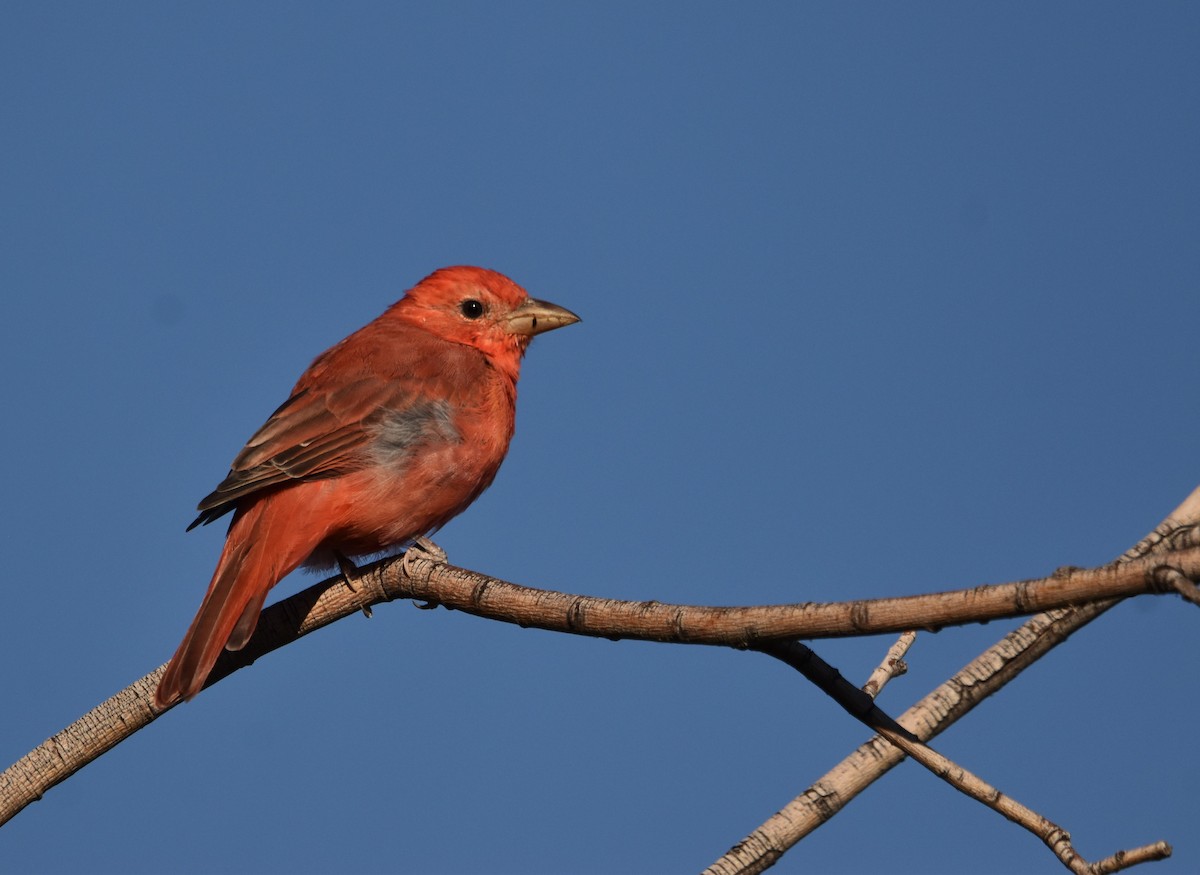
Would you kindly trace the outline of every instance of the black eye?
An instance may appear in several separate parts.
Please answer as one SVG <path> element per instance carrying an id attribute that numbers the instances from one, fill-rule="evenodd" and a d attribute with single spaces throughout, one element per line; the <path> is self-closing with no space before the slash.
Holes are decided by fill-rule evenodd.
<path id="1" fill-rule="evenodd" d="M 464 317 L 473 320 L 478 318 L 483 315 L 485 309 L 483 304 L 479 301 L 475 299 L 468 299 L 461 302 L 460 309 Z"/>

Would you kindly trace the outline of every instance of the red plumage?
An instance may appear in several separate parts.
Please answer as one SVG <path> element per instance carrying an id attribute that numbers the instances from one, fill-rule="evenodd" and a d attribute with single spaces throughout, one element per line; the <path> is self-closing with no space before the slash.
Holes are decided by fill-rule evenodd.
<path id="1" fill-rule="evenodd" d="M 475 267 L 453 267 L 434 272 L 375 320 L 320 355 L 301 376 L 289 398 L 247 442 L 224 481 L 200 503 L 195 527 L 234 511 L 225 546 L 203 602 L 156 690 L 155 704 L 160 709 L 199 693 L 222 649 L 240 649 L 250 638 L 269 589 L 303 563 L 330 564 L 335 555 L 356 556 L 380 552 L 432 532 L 463 510 L 489 486 L 505 456 L 514 430 L 516 391 L 521 359 L 533 335 L 579 321 L 570 311 L 529 297 L 523 289 L 499 273 Z"/>

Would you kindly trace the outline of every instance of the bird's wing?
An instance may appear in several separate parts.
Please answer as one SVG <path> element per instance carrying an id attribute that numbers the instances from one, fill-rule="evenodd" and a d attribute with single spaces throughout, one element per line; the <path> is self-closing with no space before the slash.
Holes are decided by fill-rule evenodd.
<path id="1" fill-rule="evenodd" d="M 436 414 L 402 383 L 368 376 L 326 390 L 298 389 L 250 439 L 234 461 L 226 478 L 198 504 L 199 515 L 189 528 L 208 523 L 231 511 L 242 498 L 292 481 L 317 479 L 360 468 L 369 461 L 366 453 L 386 421 L 401 416 L 413 422 L 404 435 L 412 444 L 425 438 L 429 432 L 414 420 Z M 388 440 L 396 441 L 396 428 L 387 428 Z"/>

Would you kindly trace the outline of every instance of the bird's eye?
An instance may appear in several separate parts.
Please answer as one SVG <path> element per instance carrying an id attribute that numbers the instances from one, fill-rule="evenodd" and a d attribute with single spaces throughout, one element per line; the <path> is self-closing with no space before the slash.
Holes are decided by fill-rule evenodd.
<path id="1" fill-rule="evenodd" d="M 479 300 L 473 299 L 466 299 L 460 304 L 460 309 L 464 317 L 471 320 L 476 319 L 483 315 L 485 307 Z"/>

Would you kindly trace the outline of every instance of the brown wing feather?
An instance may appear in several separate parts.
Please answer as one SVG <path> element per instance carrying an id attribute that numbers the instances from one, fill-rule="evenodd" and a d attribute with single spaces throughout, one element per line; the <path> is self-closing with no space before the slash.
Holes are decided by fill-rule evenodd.
<path id="1" fill-rule="evenodd" d="M 405 445 L 429 439 L 458 439 L 452 424 L 445 422 L 447 404 L 453 407 L 460 397 L 467 397 L 490 364 L 479 350 L 467 345 L 452 344 L 418 327 L 381 317 L 320 355 L 300 378 L 289 397 L 255 433 L 235 459 L 226 478 L 198 504 L 199 515 L 189 528 L 208 523 L 228 513 L 244 498 L 294 482 L 329 477 L 373 463 L 366 452 L 382 421 L 398 412 L 409 411 L 415 419 L 431 418 L 415 427 L 412 419 L 383 430 L 384 442 L 397 460 L 405 457 Z M 429 405 L 434 398 L 445 403 Z"/>
<path id="2" fill-rule="evenodd" d="M 307 390 L 296 391 L 250 439 L 231 465 L 229 475 L 198 504 L 199 515 L 188 528 L 211 522 L 232 510 L 242 498 L 289 482 L 329 477 L 358 467 L 366 462 L 360 451 L 372 435 L 372 428 L 388 410 L 404 407 L 412 395 L 395 382 L 369 377 L 317 394 Z"/>

